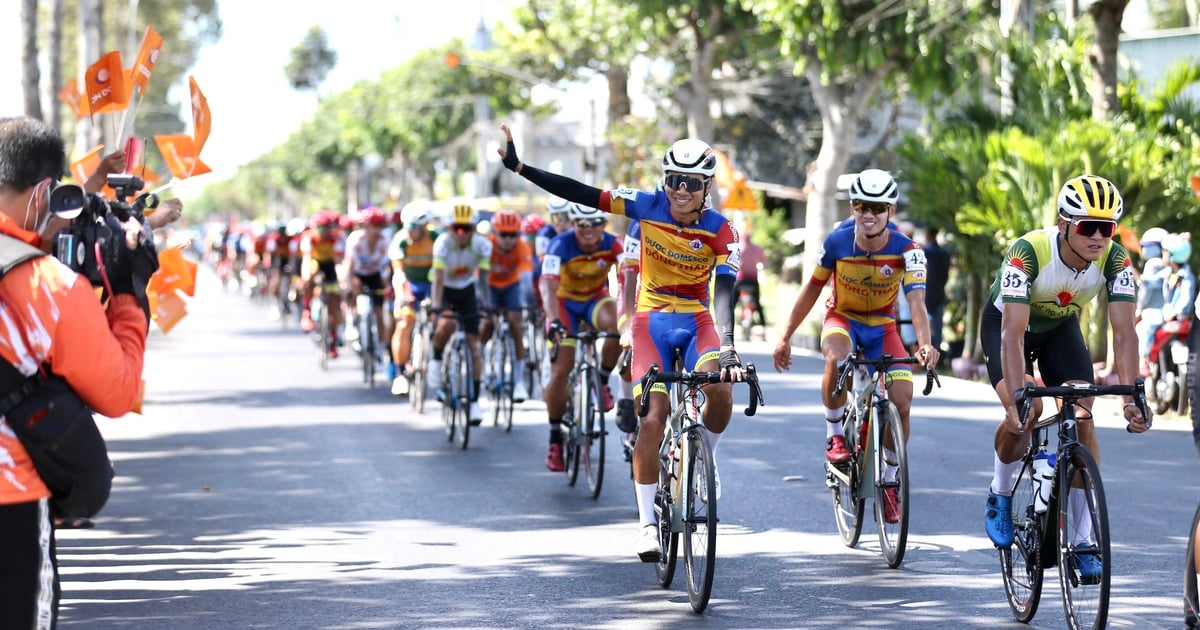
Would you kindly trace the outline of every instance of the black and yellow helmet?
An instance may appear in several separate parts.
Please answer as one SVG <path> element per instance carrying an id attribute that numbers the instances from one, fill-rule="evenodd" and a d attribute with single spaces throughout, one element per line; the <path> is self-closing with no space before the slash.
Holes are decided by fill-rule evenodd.
<path id="1" fill-rule="evenodd" d="M 1075 220 L 1090 219 L 1119 221 L 1123 212 L 1123 198 L 1113 183 L 1101 177 L 1092 175 L 1082 175 L 1066 181 L 1058 197 L 1057 206 L 1060 216 Z"/>
<path id="2" fill-rule="evenodd" d="M 452 223 L 458 225 L 474 225 L 475 211 L 472 206 L 465 204 L 458 204 L 453 207 L 452 212 Z"/>

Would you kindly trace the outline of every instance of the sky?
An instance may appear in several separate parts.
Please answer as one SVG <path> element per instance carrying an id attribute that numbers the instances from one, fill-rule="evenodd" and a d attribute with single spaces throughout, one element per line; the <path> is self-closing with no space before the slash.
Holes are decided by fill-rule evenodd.
<path id="1" fill-rule="evenodd" d="M 175 191 L 185 199 L 193 197 L 205 184 L 231 177 L 237 167 L 280 145 L 316 112 L 317 103 L 312 91 L 296 92 L 287 82 L 284 71 L 291 48 L 298 44 L 312 25 L 325 29 L 331 48 L 338 53 L 338 63 L 321 88 L 324 95 L 343 91 L 361 79 L 377 79 L 382 71 L 400 64 L 421 49 L 437 46 L 456 37 L 469 41 L 482 18 L 490 26 L 506 16 L 519 0 L 438 0 L 435 4 L 417 0 L 340 0 L 328 3 L 284 3 L 273 0 L 219 0 L 219 10 L 224 32 L 219 42 L 203 47 L 191 72 L 208 101 L 213 116 L 212 131 L 200 157 L 214 172 L 184 181 Z M 0 112 L 0 116 L 21 114 L 19 0 L 0 0 L 0 36 Z M 187 107 L 187 76 L 183 77 L 174 98 Z M 181 115 L 191 132 L 190 108 Z M 170 54 L 170 41 L 164 43 L 164 54 Z"/>

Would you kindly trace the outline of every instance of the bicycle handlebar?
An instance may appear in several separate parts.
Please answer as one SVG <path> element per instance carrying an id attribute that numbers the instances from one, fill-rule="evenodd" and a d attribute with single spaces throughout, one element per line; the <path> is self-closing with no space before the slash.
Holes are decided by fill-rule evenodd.
<path id="1" fill-rule="evenodd" d="M 845 390 L 845 382 L 855 366 L 861 365 L 874 367 L 877 372 L 886 369 L 889 365 L 902 364 L 920 364 L 920 359 L 912 356 L 902 357 L 894 357 L 888 354 L 883 355 L 877 359 L 860 359 L 857 354 L 848 357 L 840 363 L 839 374 L 833 393 L 834 398 L 840 397 Z M 921 394 L 928 396 L 932 391 L 935 384 L 940 388 L 941 386 L 940 379 L 935 369 L 927 369 L 926 374 L 926 383 Z"/>
<path id="2" fill-rule="evenodd" d="M 559 336 L 559 340 L 551 340 L 550 359 L 552 363 L 556 361 L 561 339 L 574 339 L 579 340 L 585 343 L 591 343 L 601 339 L 614 338 L 619 338 L 621 334 L 617 333 L 604 331 L 580 331 L 573 333 L 565 333 Z"/>
<path id="3" fill-rule="evenodd" d="M 661 372 L 658 364 L 652 364 L 651 368 L 641 380 L 642 395 L 638 411 L 638 417 L 645 417 L 649 409 L 649 394 L 655 383 L 683 383 L 689 387 L 697 387 L 703 385 L 725 382 L 720 371 L 704 372 L 699 371 Z M 744 412 L 746 416 L 755 416 L 758 406 L 765 405 L 755 366 L 751 363 L 744 368 L 745 376 L 743 380 L 751 389 L 749 405 Z"/>
<path id="4" fill-rule="evenodd" d="M 1028 383 L 1021 389 L 1016 401 L 1018 407 L 1019 419 L 1022 426 L 1026 424 L 1028 414 L 1032 404 L 1032 399 L 1038 397 L 1053 397 L 1063 399 L 1065 404 L 1073 404 L 1077 399 L 1099 396 L 1133 396 L 1135 405 L 1141 413 L 1147 428 L 1151 427 L 1152 419 L 1148 411 L 1144 388 L 1144 378 L 1138 377 L 1133 385 L 1096 385 L 1088 383 L 1071 383 L 1058 386 L 1038 387 Z M 1131 428 L 1127 425 L 1126 432 L 1132 432 Z"/>

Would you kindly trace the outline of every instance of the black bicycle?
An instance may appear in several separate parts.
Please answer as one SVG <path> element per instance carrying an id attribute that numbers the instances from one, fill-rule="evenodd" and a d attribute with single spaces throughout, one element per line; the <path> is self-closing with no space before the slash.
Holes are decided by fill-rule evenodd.
<path id="1" fill-rule="evenodd" d="M 1110 541 L 1106 501 L 1098 466 L 1094 457 L 1078 439 L 1075 403 L 1081 399 L 1110 395 L 1131 396 L 1150 425 L 1142 379 L 1134 385 L 1099 386 L 1085 383 L 1048 387 L 1026 386 L 1018 409 L 1023 421 L 1027 417 L 1033 397 L 1054 397 L 1061 400 L 1061 411 L 1033 423 L 1030 447 L 1023 457 L 1021 471 L 1013 487 L 1012 510 L 1014 541 L 1010 547 L 998 549 L 1005 590 L 1011 611 L 1018 621 L 1028 623 L 1037 611 L 1043 583 L 1043 570 L 1058 565 L 1065 614 L 1069 627 L 1076 630 L 1106 627 L 1111 583 Z M 1047 452 L 1049 437 L 1047 428 L 1057 424 L 1057 445 L 1052 463 Z M 1050 483 L 1048 490 L 1041 486 Z"/>

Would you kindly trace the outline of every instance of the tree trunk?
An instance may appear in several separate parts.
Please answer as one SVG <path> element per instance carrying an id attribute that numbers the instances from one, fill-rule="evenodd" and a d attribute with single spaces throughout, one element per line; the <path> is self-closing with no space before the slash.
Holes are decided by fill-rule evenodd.
<path id="1" fill-rule="evenodd" d="M 610 124 L 623 118 L 631 113 L 631 101 L 628 90 L 629 78 L 629 72 L 627 67 L 612 65 L 605 72 L 609 92 L 607 114 L 607 119 Z"/>
<path id="2" fill-rule="evenodd" d="M 37 30 L 38 0 L 22 0 L 20 16 L 22 33 L 22 85 L 24 96 L 24 111 L 26 116 L 43 121 L 43 114 L 40 95 L 40 72 L 38 64 Z"/>
<path id="3" fill-rule="evenodd" d="M 53 128 L 61 133 L 63 132 L 62 107 L 56 100 L 57 91 L 61 89 L 63 84 L 62 69 L 63 0 L 51 0 L 51 22 L 49 30 L 49 42 L 48 46 L 51 102 L 50 111 L 50 123 Z"/>
<path id="4" fill-rule="evenodd" d="M 81 0 L 78 7 L 79 13 L 77 81 L 81 90 L 85 89 L 85 76 L 87 68 L 100 57 L 100 10 L 101 0 Z M 80 155 L 94 147 L 100 140 L 100 132 L 91 123 L 90 117 L 82 120 L 76 125 L 75 154 Z"/>
<path id="5" fill-rule="evenodd" d="M 1092 119 L 1097 121 L 1106 120 L 1117 114 L 1119 110 L 1119 103 L 1117 95 L 1117 73 L 1119 37 L 1124 10 L 1129 0 L 1096 0 L 1090 5 L 1089 10 L 1095 25 L 1095 42 L 1086 56 L 1093 70 L 1089 88 L 1092 99 Z"/>

